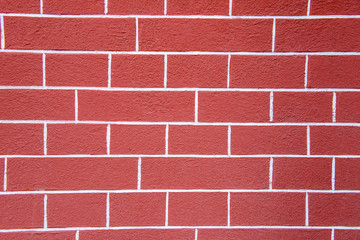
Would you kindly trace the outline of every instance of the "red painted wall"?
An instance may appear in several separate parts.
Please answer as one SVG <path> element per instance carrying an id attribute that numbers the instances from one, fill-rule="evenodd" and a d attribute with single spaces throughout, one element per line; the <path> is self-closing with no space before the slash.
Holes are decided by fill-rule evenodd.
<path id="1" fill-rule="evenodd" d="M 21 1 L 0 0 L 1 43 L 0 58 L 0 186 L 0 239 L 315 239 L 360 239 L 360 2 L 356 0 L 132 0 L 33 0 Z"/>

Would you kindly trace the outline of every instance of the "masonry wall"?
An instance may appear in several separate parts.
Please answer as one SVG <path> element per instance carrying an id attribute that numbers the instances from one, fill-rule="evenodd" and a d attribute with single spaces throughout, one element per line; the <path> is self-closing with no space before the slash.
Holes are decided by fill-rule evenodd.
<path id="1" fill-rule="evenodd" d="M 360 239 L 360 2 L 356 0 L 187 0 L 32 0 L 20 1 L 0 0 L 1 35 L 0 69 L 0 175 L 2 190 L 0 194 L 0 239 L 283 239 Z"/>

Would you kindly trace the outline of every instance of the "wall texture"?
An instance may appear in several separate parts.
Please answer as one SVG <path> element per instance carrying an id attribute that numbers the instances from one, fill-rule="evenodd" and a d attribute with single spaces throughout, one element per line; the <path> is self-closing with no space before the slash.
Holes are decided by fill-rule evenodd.
<path id="1" fill-rule="evenodd" d="M 242 239 L 360 239 L 360 0 L 157 0 L 0 0 L 1 36 L 0 66 L 0 175 L 2 190 L 0 194 L 0 239 Z"/>

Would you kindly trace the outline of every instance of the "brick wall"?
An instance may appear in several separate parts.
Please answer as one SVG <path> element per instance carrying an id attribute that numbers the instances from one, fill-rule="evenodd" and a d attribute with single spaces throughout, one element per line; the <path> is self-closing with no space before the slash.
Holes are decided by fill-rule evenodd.
<path id="1" fill-rule="evenodd" d="M 0 239 L 301 239 L 360 239 L 360 2 L 356 0 L 213 0 L 66 0 L 34 0 L 20 1 L 0 0 L 1 36 L 0 65 L 0 180 Z"/>

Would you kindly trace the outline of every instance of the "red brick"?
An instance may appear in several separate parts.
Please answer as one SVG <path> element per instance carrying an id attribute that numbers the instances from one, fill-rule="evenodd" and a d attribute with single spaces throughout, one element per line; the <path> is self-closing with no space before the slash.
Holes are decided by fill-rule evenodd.
<path id="1" fill-rule="evenodd" d="M 169 87 L 182 88 L 180 87 L 201 88 L 227 88 L 227 73 L 228 57 L 224 55 L 168 55 L 167 74 L 167 86 Z"/>
<path id="2" fill-rule="evenodd" d="M 235 88 L 304 88 L 305 56 L 248 56 L 240 55 L 238 56 L 231 56 L 230 77 L 230 87 Z"/>
<path id="3" fill-rule="evenodd" d="M 360 239 L 360 231 L 358 230 L 346 230 L 336 229 L 334 234 L 335 240 L 355 240 Z"/>
<path id="4" fill-rule="evenodd" d="M 142 182 L 141 187 L 145 189 L 261 189 L 268 188 L 269 182 L 269 159 L 261 158 L 225 158 L 167 158 L 142 158 L 141 178 Z"/>
<path id="5" fill-rule="evenodd" d="M 94 227 L 105 227 L 106 223 L 106 194 L 52 194 L 47 196 L 47 213 L 48 227 Z"/>
<path id="6" fill-rule="evenodd" d="M 36 158 L 9 158 L 7 165 L 7 190 L 14 191 L 58 190 L 101 190 L 136 189 L 137 185 L 137 159 L 125 158 Z"/>
<path id="7" fill-rule="evenodd" d="M 360 121 L 360 93 L 358 92 L 339 92 L 337 93 L 336 94 L 336 121 L 339 122 L 354 122 L 359 123 Z"/>
<path id="8" fill-rule="evenodd" d="M 359 158 L 355 158 L 343 159 L 336 158 L 335 179 L 335 189 L 340 190 L 360 190 L 360 160 Z"/>
<path id="9" fill-rule="evenodd" d="M 301 193 L 231 193 L 230 200 L 230 225 L 261 226 L 267 225 L 284 226 L 300 226 L 305 224 L 305 194 Z"/>
<path id="10" fill-rule="evenodd" d="M 167 239 L 178 240 L 189 239 L 193 239 L 195 235 L 195 229 L 127 229 L 125 230 L 106 230 L 102 231 L 100 230 L 84 231 L 80 231 L 79 235 L 80 239 L 105 239 L 109 240 L 126 239 L 130 240 L 145 239 L 160 240 Z"/>
<path id="11" fill-rule="evenodd" d="M 140 50 L 147 51 L 213 51 L 217 52 L 228 51 L 232 52 L 241 51 L 271 51 L 272 37 L 272 20 L 268 19 L 139 19 L 139 42 Z"/>
<path id="12" fill-rule="evenodd" d="M 230 240 L 236 240 L 240 239 L 245 240 L 259 239 L 263 240 L 284 239 L 299 239 L 303 240 L 326 239 L 330 240 L 331 236 L 331 230 L 325 229 L 327 230 L 299 229 L 198 229 L 198 240 L 204 240 L 208 239 L 217 240 L 221 240 L 225 239 Z"/>
<path id="13" fill-rule="evenodd" d="M 112 125 L 111 128 L 110 146 L 110 150 L 111 154 L 165 154 L 165 126 L 157 125 Z"/>
<path id="14" fill-rule="evenodd" d="M 79 120 L 127 121 L 193 121 L 194 119 L 195 94 L 192 92 L 148 92 L 144 91 L 138 92 L 120 92 L 98 91 L 79 91 Z"/>
<path id="15" fill-rule="evenodd" d="M 233 0 L 232 11 L 233 15 L 258 16 L 270 15 L 273 16 L 290 16 L 307 15 L 307 0 L 287 1 L 289 0 L 270 0 L 264 1 L 242 0 Z"/>
<path id="16" fill-rule="evenodd" d="M 275 122 L 332 122 L 332 102 L 333 94 L 326 92 L 274 92 L 273 113 L 273 118 Z"/>
<path id="17" fill-rule="evenodd" d="M 122 0 L 109 0 L 108 3 L 108 14 L 114 14 L 135 15 L 160 15 L 164 14 L 164 1 L 162 0 L 134 0 L 130 1 Z"/>
<path id="18" fill-rule="evenodd" d="M 44 218 L 43 203 L 44 195 L 0 195 L 0 229 L 14 229 L 37 228 L 42 228 L 44 223 L 43 216 Z"/>
<path id="19" fill-rule="evenodd" d="M 264 122 L 269 121 L 270 97 L 269 93 L 265 92 L 199 92 L 198 109 L 198 117 L 200 122 Z"/>
<path id="20" fill-rule="evenodd" d="M 86 54 L 46 54 L 46 85 L 51 86 L 73 86 L 96 87 L 106 87 L 108 84 L 108 55 Z"/>
<path id="21" fill-rule="evenodd" d="M 360 154 L 359 142 L 360 136 L 360 128 L 356 127 L 340 126 L 311 126 L 310 129 L 310 148 L 311 154 L 320 155 L 353 155 Z"/>
<path id="22" fill-rule="evenodd" d="M 182 1 L 172 0 L 168 0 L 167 3 L 167 14 L 172 15 L 229 15 L 229 1 L 227 0 L 219 0 L 215 1 L 199 0 Z"/>
<path id="23" fill-rule="evenodd" d="M 36 0 L 19 1 L 7 0 L 0 0 L 0 8 L 2 13 L 40 13 L 40 1 Z"/>
<path id="24" fill-rule="evenodd" d="M 231 153 L 240 155 L 245 154 L 306 154 L 306 127 L 300 126 L 231 126 Z"/>
<path id="25" fill-rule="evenodd" d="M 79 0 L 69 0 L 65 1 L 51 0 L 43 0 L 43 12 L 46 14 L 59 14 L 63 15 L 70 14 L 76 15 L 77 14 L 104 14 L 104 1 L 102 0 L 89 0 L 85 1 Z"/>
<path id="26" fill-rule="evenodd" d="M 32 240 L 49 240 L 47 239 L 56 240 L 75 240 L 75 236 L 76 232 L 74 231 L 59 231 L 57 232 L 53 231 L 49 231 L 43 232 L 36 231 L 32 232 L 14 232 L 0 233 L 0 239 L 13 240 L 19 240 L 23 239 Z"/>
<path id="27" fill-rule="evenodd" d="M 4 178 L 4 175 L 5 159 L 0 158 L 0 191 L 2 191 L 1 186 L 3 185 L 4 181 L 3 182 Z"/>
<path id="28" fill-rule="evenodd" d="M 0 68 L 0 85 L 13 86 L 42 86 L 43 82 L 42 77 L 42 54 L 24 53 L 0 53 L 0 60 L 1 63 Z"/>
<path id="29" fill-rule="evenodd" d="M 75 95 L 74 91 L 48 90 L 0 90 L 0 118 L 6 120 L 75 120 Z"/>
<path id="30" fill-rule="evenodd" d="M 177 125 L 169 127 L 169 154 L 204 154 L 208 155 L 219 154 L 227 154 L 227 126 L 190 126 Z"/>
<path id="31" fill-rule="evenodd" d="M 313 0 L 311 1 L 310 14 L 313 15 L 359 15 L 360 13 L 360 2 L 356 0 Z"/>
<path id="32" fill-rule="evenodd" d="M 325 194 L 309 193 L 309 226 L 358 226 L 360 219 L 360 194 L 344 193 L 327 193 Z"/>
<path id="33" fill-rule="evenodd" d="M 50 124 L 47 127 L 47 154 L 55 154 L 106 154 L 106 134 L 107 130 L 106 125 L 76 124 L 58 124 L 54 125 Z"/>
<path id="34" fill-rule="evenodd" d="M 223 226 L 227 224 L 227 193 L 218 193 L 220 192 L 212 193 L 185 192 L 179 193 L 169 193 L 169 205 L 168 216 L 169 226 Z"/>
<path id="35" fill-rule="evenodd" d="M 110 194 L 110 226 L 163 226 L 165 222 L 166 193 L 125 193 L 121 194 Z"/>
<path id="36" fill-rule="evenodd" d="M 0 124 L 0 150 L 1 154 L 14 155 L 26 154 L 27 155 L 34 155 L 43 154 L 43 130 L 44 128 L 42 124 Z"/>
<path id="37" fill-rule="evenodd" d="M 31 49 L 54 50 L 116 50 L 120 51 L 125 50 L 135 50 L 135 19 L 128 18 L 126 19 L 84 18 L 61 18 L 9 17 L 4 17 L 6 43 L 5 41 L 5 48 L 14 49 Z"/>
<path id="38" fill-rule="evenodd" d="M 111 66 L 112 70 L 111 75 L 111 87 L 134 87 L 136 88 L 141 87 L 155 87 L 160 88 L 164 87 L 164 56 L 160 55 L 112 55 L 112 61 Z"/>
<path id="39" fill-rule="evenodd" d="M 328 52 L 349 52 L 360 51 L 360 48 L 358 36 L 360 35 L 360 19 L 278 19 L 276 22 L 276 37 L 275 50 L 279 52 L 319 52 L 323 51 Z"/>
<path id="40" fill-rule="evenodd" d="M 308 86 L 311 88 L 360 88 L 360 81 L 358 80 L 360 77 L 360 56 L 309 56 L 308 75 Z"/>
<path id="41" fill-rule="evenodd" d="M 274 189 L 300 189 L 329 190 L 331 189 L 332 159 L 326 158 L 274 158 L 273 163 L 273 185 L 272 185 Z"/>

